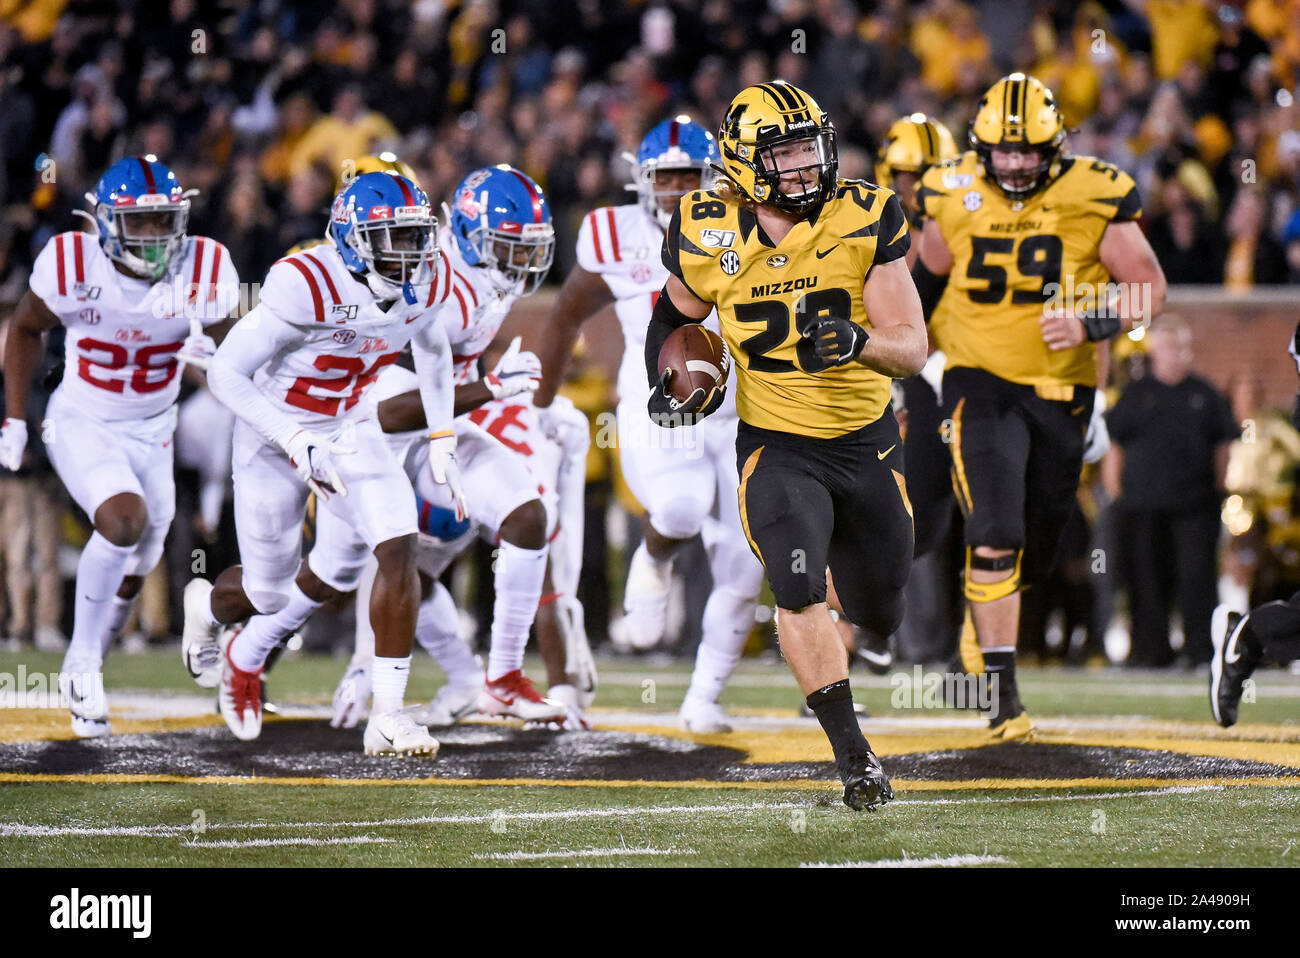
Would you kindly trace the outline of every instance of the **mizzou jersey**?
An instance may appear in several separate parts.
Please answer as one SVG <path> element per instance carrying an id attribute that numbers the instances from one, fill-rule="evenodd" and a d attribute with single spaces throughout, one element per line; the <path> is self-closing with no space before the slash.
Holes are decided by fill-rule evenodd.
<path id="1" fill-rule="evenodd" d="M 1093 385 L 1096 380 L 1096 344 L 1088 341 L 1073 349 L 1053 351 L 1045 344 L 1039 328 L 1045 302 L 1054 295 L 1064 298 L 1064 305 L 1079 309 L 1106 302 L 1104 287 L 1112 279 L 1098 257 L 1102 234 L 1110 223 L 1138 219 L 1142 211 L 1136 184 L 1126 172 L 1089 156 L 1064 156 L 1058 174 L 1047 187 L 1020 203 L 1008 199 L 981 175 L 978 155 L 970 150 L 954 160 L 926 171 L 917 196 L 923 214 L 936 222 L 955 261 L 931 322 L 934 338 L 947 357 L 946 368 L 969 367 L 983 369 L 1012 382 L 1038 387 L 1043 395 L 1074 385 Z"/>
<path id="2" fill-rule="evenodd" d="M 715 304 L 722 332 L 734 358 L 737 372 L 737 409 L 741 420 L 755 427 L 817 438 L 838 437 L 876 421 L 890 403 L 891 379 L 856 362 L 835 368 L 816 358 L 812 340 L 802 337 L 803 331 L 826 315 L 846 317 L 869 330 L 872 326 L 863 304 L 862 289 L 871 267 L 905 256 L 910 242 L 907 222 L 896 196 L 890 190 L 858 180 L 838 180 L 836 195 L 795 225 L 778 245 L 767 240 L 752 209 L 712 192 L 697 191 L 684 195 L 664 240 L 663 264 L 701 300 Z"/>

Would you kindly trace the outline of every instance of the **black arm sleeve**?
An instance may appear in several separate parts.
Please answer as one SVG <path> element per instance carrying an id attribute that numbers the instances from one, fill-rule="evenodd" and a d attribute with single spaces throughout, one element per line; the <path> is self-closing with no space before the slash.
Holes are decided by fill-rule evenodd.
<path id="1" fill-rule="evenodd" d="M 653 387 L 658 383 L 660 375 L 658 357 L 664 343 L 672 332 L 682 326 L 700 321 L 683 314 L 673 303 L 666 286 L 660 292 L 655 303 L 646 336 L 645 359 L 649 385 Z"/>
<path id="2" fill-rule="evenodd" d="M 912 269 L 911 274 L 919 294 L 922 306 L 924 319 L 928 323 L 946 287 L 948 280 L 947 274 L 937 275 L 931 272 L 918 257 Z"/>

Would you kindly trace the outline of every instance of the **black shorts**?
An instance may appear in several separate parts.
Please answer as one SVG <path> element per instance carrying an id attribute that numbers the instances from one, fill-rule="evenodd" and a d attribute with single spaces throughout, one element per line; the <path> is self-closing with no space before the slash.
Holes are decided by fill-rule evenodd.
<path id="1" fill-rule="evenodd" d="M 965 541 L 968 546 L 1022 550 L 1021 583 L 1040 581 L 1050 572 L 1078 490 L 1086 431 L 1093 412 L 1094 388 L 1075 385 L 1071 400 L 1043 399 L 1033 386 L 1013 383 L 978 368 L 954 367 L 945 372 L 942 390 L 946 415 L 951 422 L 947 437 L 952 457 L 952 480 L 958 503 L 965 517 Z"/>
<path id="2" fill-rule="evenodd" d="M 852 433 L 831 439 L 819 439 L 756 428 L 741 422 L 737 439 L 740 515 L 752 549 L 764 565 L 779 608 L 796 611 L 827 599 L 826 568 L 830 568 L 845 615 L 851 622 L 885 636 L 895 631 L 903 615 L 903 592 L 910 570 L 913 547 L 912 515 L 904 478 L 903 448 L 894 414 L 888 409 L 879 420 Z"/>

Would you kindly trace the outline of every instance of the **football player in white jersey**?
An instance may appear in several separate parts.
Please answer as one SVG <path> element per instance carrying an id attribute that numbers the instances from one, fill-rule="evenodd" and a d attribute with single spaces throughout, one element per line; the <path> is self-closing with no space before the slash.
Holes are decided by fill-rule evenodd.
<path id="1" fill-rule="evenodd" d="M 441 241 L 455 280 L 442 320 L 452 345 L 458 406 L 470 408 L 536 388 L 541 366 L 536 356 L 513 345 L 489 375 L 479 379 L 478 361 L 495 338 L 512 304 L 539 288 L 553 262 L 554 234 L 549 205 L 541 189 L 527 175 L 504 164 L 472 171 L 455 189 Z M 460 415 L 455 425 L 465 483 L 476 491 L 468 513 L 475 523 L 500 542 L 494 566 L 495 597 L 485 687 L 478 701 L 478 712 L 544 722 L 563 720 L 567 713 L 565 703 L 542 697 L 522 670 L 524 650 L 541 599 L 546 569 L 548 516 L 535 478 L 524 458 L 479 427 L 468 415 Z M 423 414 L 412 393 L 385 401 L 385 428 L 397 432 L 423 427 Z M 446 490 L 420 480 L 416 487 L 422 499 L 436 507 L 450 508 Z"/>
<path id="2" fill-rule="evenodd" d="M 222 572 L 214 585 L 196 579 L 186 588 L 183 651 L 188 668 L 202 686 L 219 683 L 221 715 L 238 738 L 255 739 L 261 728 L 261 671 L 279 640 L 261 626 L 266 617 L 284 610 L 301 610 L 304 621 L 322 602 L 353 589 L 368 554 L 379 564 L 369 615 L 376 632 L 375 707 L 363 737 L 366 754 L 435 755 L 439 744 L 402 709 L 420 593 L 415 563 L 416 509 L 411 484 L 360 400 L 381 371 L 412 345 L 422 406 L 431 429 L 426 445 L 429 467 L 463 512 L 453 433 L 450 347 L 436 313 L 449 294 L 451 274 L 436 245 L 437 220 L 424 192 L 400 175 L 375 171 L 355 178 L 335 199 L 327 232 L 332 242 L 279 260 L 268 273 L 258 306 L 234 327 L 211 361 L 209 388 L 238 415 L 233 456 L 236 520 L 242 564 Z M 309 491 L 318 497 L 316 554 L 329 558 L 319 564 L 301 559 L 301 528 Z M 247 627 L 230 631 L 224 652 L 214 656 L 220 626 L 252 618 Z"/>
<path id="3" fill-rule="evenodd" d="M 478 363 L 516 299 L 537 289 L 550 267 L 554 244 L 550 213 L 544 195 L 531 179 L 506 165 L 473 171 L 457 188 L 448 226 L 441 233 L 442 264 L 449 270 L 451 287 L 439 319 L 451 343 L 457 411 L 462 413 L 492 400 L 535 389 L 540 373 L 537 357 L 514 346 L 487 376 L 479 380 Z M 567 713 L 563 703 L 543 698 L 522 671 L 524 650 L 542 592 L 547 558 L 547 514 L 535 479 L 522 458 L 479 428 L 464 414 L 454 420 L 458 461 L 466 485 L 474 489 L 468 517 L 500 542 L 495 567 L 495 603 L 486 680 L 474 705 L 484 714 L 513 716 L 529 721 L 561 721 Z M 426 444 L 409 445 L 407 435 L 392 436 L 390 452 L 404 463 L 424 506 L 457 510 L 452 490 L 431 480 L 425 467 Z M 295 602 L 274 614 L 252 622 L 246 631 L 271 648 L 302 626 L 317 605 Z M 409 391 L 385 401 L 384 431 L 402 434 L 427 428 L 427 408 L 419 391 Z M 338 560 L 317 546 L 308 560 L 316 575 L 339 577 L 329 564 Z M 318 543 L 334 539 L 331 519 L 320 513 L 317 520 Z M 473 680 L 466 669 L 451 668 L 453 683 L 468 687 Z M 354 701 L 365 677 L 349 669 L 344 681 L 352 683 Z M 367 632 L 363 623 L 357 665 L 364 668 Z M 456 553 L 452 552 L 434 574 L 435 578 Z M 347 578 L 355 586 L 360 568 Z"/>
<path id="4" fill-rule="evenodd" d="M 679 116 L 657 125 L 643 140 L 636 159 L 638 203 L 594 210 L 583 221 L 577 247 L 578 266 L 569 274 L 556 303 L 542 348 L 543 380 L 535 399 L 546 429 L 547 413 L 582 325 L 613 300 L 624 333 L 625 351 L 619 375 L 618 438 L 622 470 L 631 490 L 648 512 L 644 541 L 633 557 L 626 588 L 625 619 L 638 645 L 649 648 L 663 637 L 673 554 L 697 533 L 703 537 L 714 582 L 706 608 L 695 670 L 679 716 L 685 729 L 703 734 L 731 730 L 718 698 L 737 662 L 752 624 L 763 571 L 745 539 L 736 502 L 738 480 L 733 449 L 738 421 L 731 389 L 722 408 L 701 424 L 668 431 L 658 429 L 644 413 L 644 343 L 653 305 L 668 275 L 659 258 L 664 232 L 683 194 L 708 186 L 718 154 L 713 135 L 688 117 Z M 716 331 L 716 317 L 707 320 Z"/>
<path id="5" fill-rule="evenodd" d="M 470 421 L 526 462 L 534 484 L 539 488 L 548 516 L 548 585 L 537 618 L 539 650 L 547 668 L 550 696 L 568 707 L 565 718 L 529 720 L 569 728 L 587 728 L 583 712 L 594 697 L 596 674 L 575 593 L 581 565 L 586 452 L 590 441 L 587 418 L 561 396 L 553 413 L 563 425 L 558 443 L 541 432 L 529 393 L 536 388 L 538 377 L 504 376 L 501 381 L 512 393 L 479 406 L 469 386 L 457 389 L 457 412 L 469 412 Z M 420 498 L 419 489 L 429 490 L 419 465 L 419 432 L 386 432 L 396 456 L 407 463 L 407 471 L 416 485 L 421 534 L 417 557 L 425 597 L 420 608 L 416 637 L 448 677 L 428 707 L 419 711 L 417 721 L 430 726 L 445 726 L 477 711 L 484 686 L 484 666 L 459 634 L 459 617 L 450 593 L 438 580 L 449 564 L 481 534 L 494 542 L 494 531 L 467 518 L 459 522 L 452 511 Z M 358 617 L 355 653 L 335 693 L 333 726 L 353 727 L 363 717 L 369 697 L 373 634 L 365 617 Z M 385 369 L 368 400 L 377 404 L 380 426 L 395 427 L 401 420 L 414 384 L 410 371 L 397 367 Z M 363 608 L 371 579 L 368 567 L 358 588 L 358 605 Z M 516 337 L 493 372 L 498 376 L 519 345 Z"/>
<path id="6" fill-rule="evenodd" d="M 5 357 L 7 413 L 0 436 L 0 465 L 17 470 L 28 440 L 25 419 L 29 386 L 43 349 L 43 334 L 61 322 L 67 330 L 64 376 L 50 400 L 42 435 L 52 464 L 75 501 L 91 519 L 95 529 L 78 562 L 73 635 L 63 665 L 60 684 L 71 705 L 73 733 L 84 738 L 111 734 L 102 676 L 103 655 L 128 618 L 145 576 L 158 563 L 174 513 L 173 444 L 179 388 L 178 359 L 188 358 L 202 366 L 216 345 L 202 330 L 223 320 L 238 306 L 239 280 L 226 248 L 210 238 L 186 236 L 191 193 L 183 190 L 171 170 L 151 156 L 125 158 L 109 168 L 89 195 L 97 234 L 66 232 L 51 238 L 37 258 L 27 292 L 16 308 Z"/>

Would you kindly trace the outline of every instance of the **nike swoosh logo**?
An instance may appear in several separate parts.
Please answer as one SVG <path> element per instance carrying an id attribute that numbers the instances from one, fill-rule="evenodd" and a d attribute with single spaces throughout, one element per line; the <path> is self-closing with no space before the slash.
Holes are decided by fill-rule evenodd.
<path id="1" fill-rule="evenodd" d="M 877 453 L 878 460 L 882 460 L 888 456 L 896 447 L 896 443 L 887 449 L 883 452 Z"/>
<path id="2" fill-rule="evenodd" d="M 819 259 L 823 258 L 828 255 L 836 249 L 841 244 L 837 244 L 824 251 L 817 251 L 815 256 Z"/>
<path id="3" fill-rule="evenodd" d="M 1085 407 L 1084 406 L 1080 406 L 1071 410 L 1071 416 L 1076 416 L 1083 412 Z"/>
<path id="4" fill-rule="evenodd" d="M 488 689 L 488 694 L 493 698 L 504 705 L 508 706 L 513 704 L 515 697 L 503 698 L 492 691 Z"/>

